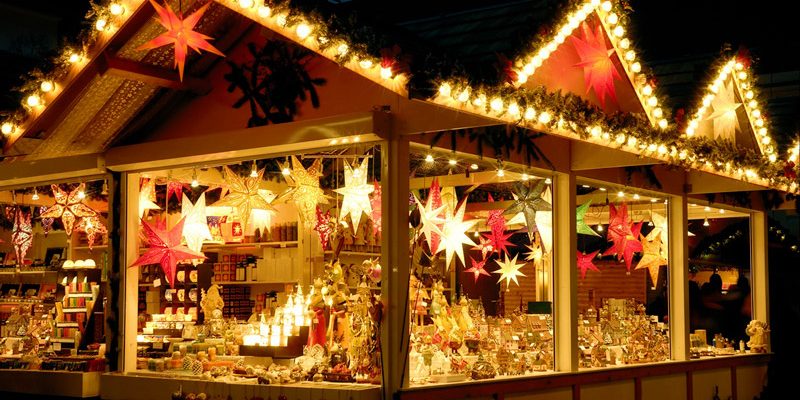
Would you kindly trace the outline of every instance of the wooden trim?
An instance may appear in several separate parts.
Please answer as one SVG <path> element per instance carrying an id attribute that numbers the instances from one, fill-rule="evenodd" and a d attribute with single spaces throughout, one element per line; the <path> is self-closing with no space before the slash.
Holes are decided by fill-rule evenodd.
<path id="1" fill-rule="evenodd" d="M 574 385 L 572 385 L 572 399 L 575 400 L 580 400 L 580 385 L 576 384 Z"/>
<path id="2" fill-rule="evenodd" d="M 731 392 L 732 400 L 737 400 L 738 396 L 737 383 L 737 370 L 736 366 L 731 366 L 730 370 L 731 372 Z"/>
<path id="3" fill-rule="evenodd" d="M 693 375 L 692 371 L 687 371 L 686 374 L 686 382 L 687 394 L 686 399 L 689 400 L 693 400 Z"/>
<path id="4" fill-rule="evenodd" d="M 529 392 L 567 387 L 573 387 L 573 399 L 575 391 L 582 385 L 620 381 L 642 378 L 686 373 L 687 385 L 687 400 L 692 400 L 692 372 L 717 369 L 726 369 L 743 365 L 766 365 L 769 361 L 772 354 L 755 354 L 748 355 L 724 357 L 700 360 L 680 361 L 595 370 L 573 373 L 555 373 L 537 376 L 469 382 L 456 385 L 441 385 L 411 388 L 400 391 L 397 395 L 398 400 L 425 400 L 434 398 L 438 400 L 459 399 L 470 397 L 491 397 L 498 393 L 508 394 Z"/>
<path id="5" fill-rule="evenodd" d="M 181 82 L 178 72 L 173 69 L 169 69 L 136 61 L 120 58 L 105 52 L 101 58 L 103 67 L 101 70 L 102 73 L 142 82 L 152 85 L 177 90 L 188 90 L 201 95 L 210 92 L 212 88 L 210 82 L 205 79 L 201 79 L 191 76 L 185 76 Z"/>
<path id="6" fill-rule="evenodd" d="M 634 380 L 634 399 L 637 400 L 641 400 L 642 398 L 642 382 L 640 377 L 636 377 Z"/>

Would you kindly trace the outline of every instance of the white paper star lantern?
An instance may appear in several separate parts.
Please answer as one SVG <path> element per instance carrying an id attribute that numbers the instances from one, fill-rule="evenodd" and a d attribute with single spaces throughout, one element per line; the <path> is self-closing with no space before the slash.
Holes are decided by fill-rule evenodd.
<path id="1" fill-rule="evenodd" d="M 186 243 L 188 248 L 196 252 L 201 252 L 204 240 L 211 240 L 212 236 L 208 227 L 206 215 L 206 208 L 205 193 L 202 193 L 194 206 L 185 194 L 183 194 L 182 203 L 182 209 L 181 214 L 184 220 L 182 235 Z"/>
<path id="2" fill-rule="evenodd" d="M 344 171 L 345 187 L 333 190 L 343 196 L 340 216 L 341 221 L 349 214 L 352 221 L 354 230 L 358 227 L 363 213 L 371 214 L 372 209 L 369 194 L 374 191 L 374 185 L 367 183 L 368 167 L 368 158 L 364 158 L 359 167 L 356 160 L 351 167 L 347 162 L 344 166 Z"/>
<path id="3" fill-rule="evenodd" d="M 467 236 L 466 232 L 474 226 L 478 221 L 476 219 L 464 221 L 466 203 L 466 199 L 455 213 L 446 217 L 443 225 L 441 237 L 442 237 L 442 243 L 439 247 L 440 252 L 443 247 L 446 254 L 446 269 L 449 270 L 454 255 L 458 256 L 459 260 L 461 261 L 462 265 L 466 265 L 463 250 L 463 245 L 475 246 L 475 243 Z"/>

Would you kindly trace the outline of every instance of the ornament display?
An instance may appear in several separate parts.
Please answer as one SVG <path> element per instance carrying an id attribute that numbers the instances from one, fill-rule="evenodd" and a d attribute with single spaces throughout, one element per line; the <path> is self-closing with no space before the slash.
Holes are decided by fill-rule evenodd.
<path id="1" fill-rule="evenodd" d="M 295 156 L 291 156 L 291 169 L 289 174 L 284 176 L 290 188 L 281 198 L 289 197 L 297 208 L 304 225 L 309 229 L 313 228 L 316 221 L 316 210 L 317 204 L 327 204 L 327 198 L 320 187 L 319 179 L 322 175 L 322 158 L 317 158 L 308 169 L 304 168 L 302 164 Z"/>
<path id="2" fill-rule="evenodd" d="M 512 280 L 516 285 L 520 285 L 517 278 L 519 276 L 525 277 L 526 275 L 519 271 L 526 264 L 517 264 L 517 254 L 510 261 L 506 253 L 503 261 L 497 260 L 497 263 L 500 268 L 492 273 L 500 275 L 498 282 L 500 285 L 505 280 L 507 291 Z"/>
<path id="3" fill-rule="evenodd" d="M 488 260 L 484 258 L 483 260 L 477 261 L 470 257 L 471 264 L 470 268 L 464 270 L 465 273 L 471 273 L 473 276 L 475 284 L 481 275 L 490 276 L 490 275 L 485 269 L 485 265 Z"/>
<path id="4" fill-rule="evenodd" d="M 177 269 L 176 267 L 179 262 L 206 258 L 203 253 L 192 250 L 181 243 L 184 225 L 183 217 L 172 229 L 168 230 L 157 227 L 152 225 L 146 221 L 141 220 L 143 230 L 147 239 L 148 247 L 145 253 L 140 256 L 130 267 L 146 265 L 160 265 L 171 287 L 174 287 Z"/>
<path id="5" fill-rule="evenodd" d="M 33 234 L 30 213 L 24 213 L 21 208 L 17 207 L 14 216 L 12 231 L 12 241 L 15 254 L 18 265 L 22 265 L 26 255 L 32 244 L 33 240 Z"/>
<path id="6" fill-rule="evenodd" d="M 595 236 L 601 236 L 591 228 L 585 221 L 585 214 L 589 209 L 591 205 L 591 199 L 583 204 L 578 207 L 576 211 L 576 217 L 577 225 L 576 230 L 577 234 L 581 234 Z"/>
<path id="7" fill-rule="evenodd" d="M 194 30 L 211 3 L 207 3 L 199 8 L 186 18 L 176 13 L 166 1 L 162 7 L 154 0 L 148 0 L 158 15 L 158 21 L 167 31 L 138 47 L 138 50 L 149 50 L 172 44 L 174 48 L 174 66 L 178 69 L 180 81 L 183 79 L 186 59 L 190 48 L 199 54 L 201 49 L 223 57 L 225 55 L 208 42 L 212 38 Z"/>
<path id="8" fill-rule="evenodd" d="M 96 216 L 97 212 L 87 205 L 83 203 L 83 198 L 80 194 L 85 192 L 85 183 L 81 183 L 68 194 L 57 185 L 51 185 L 52 193 L 56 203 L 46 209 L 40 216 L 42 218 L 60 218 L 67 235 L 71 236 L 75 224 L 80 218 Z"/>
<path id="9" fill-rule="evenodd" d="M 617 102 L 614 82 L 621 78 L 612 59 L 615 52 L 611 46 L 607 46 L 602 25 L 598 22 L 593 29 L 584 21 L 581 25 L 582 38 L 572 35 L 570 39 L 580 59 L 575 66 L 583 69 L 587 95 L 591 90 L 595 93 L 601 105 L 605 107 L 606 97 Z"/>
<path id="10" fill-rule="evenodd" d="M 374 184 L 367 184 L 368 170 L 368 158 L 364 158 L 359 166 L 357 160 L 351 165 L 346 162 L 344 164 L 344 176 L 345 184 L 343 188 L 335 189 L 334 192 L 344 195 L 343 196 L 339 217 L 343 221 L 346 216 L 350 216 L 355 231 L 358 228 L 363 214 L 371 215 L 372 211 L 372 204 L 370 200 L 369 194 L 374 192 Z"/>
<path id="11" fill-rule="evenodd" d="M 577 267 L 580 272 L 581 279 L 585 279 L 586 274 L 587 270 L 598 271 L 599 273 L 599 269 L 595 266 L 593 261 L 599 252 L 599 250 L 586 254 L 581 252 L 577 252 Z"/>
<path id="12" fill-rule="evenodd" d="M 205 193 L 202 193 L 193 205 L 188 197 L 182 193 L 182 206 L 181 215 L 184 222 L 182 234 L 188 248 L 196 252 L 201 252 L 204 240 L 211 240 L 212 236 L 207 223 L 206 208 Z"/>
<path id="13" fill-rule="evenodd" d="M 224 165 L 224 169 L 228 186 L 228 193 L 218 201 L 214 203 L 214 207 L 230 207 L 236 210 L 243 226 L 246 227 L 251 218 L 252 210 L 256 210 L 275 211 L 274 207 L 266 200 L 259 191 L 259 184 L 263 180 L 264 168 L 258 171 L 256 177 L 247 176 L 247 177 L 240 176 L 234 172 L 228 167 Z"/>
<path id="14" fill-rule="evenodd" d="M 552 211 L 551 203 L 541 197 L 548 187 L 545 180 L 538 180 L 532 184 L 519 182 L 515 183 L 513 191 L 514 201 L 511 206 L 506 209 L 504 215 L 513 215 L 522 214 L 528 229 L 528 235 L 531 242 L 533 241 L 536 226 L 536 213 L 540 211 Z"/>
<path id="15" fill-rule="evenodd" d="M 444 250 L 446 255 L 445 269 L 449 270 L 454 254 L 461 261 L 462 265 L 465 265 L 463 249 L 464 245 L 474 246 L 476 244 L 465 233 L 470 229 L 479 221 L 475 219 L 464 221 L 467 201 L 465 199 L 460 206 L 456 209 L 454 214 L 449 215 L 445 218 L 441 232 L 442 241 L 440 246 L 439 251 Z"/>

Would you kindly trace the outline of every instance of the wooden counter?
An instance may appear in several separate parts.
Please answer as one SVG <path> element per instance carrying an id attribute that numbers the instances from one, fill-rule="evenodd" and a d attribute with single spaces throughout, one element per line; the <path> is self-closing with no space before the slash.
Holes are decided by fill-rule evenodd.
<path id="1" fill-rule="evenodd" d="M 0 392 L 6 392 L 36 395 L 45 395 L 81 398 L 96 397 L 100 395 L 100 378 L 101 372 L 80 372 L 0 369 Z"/>

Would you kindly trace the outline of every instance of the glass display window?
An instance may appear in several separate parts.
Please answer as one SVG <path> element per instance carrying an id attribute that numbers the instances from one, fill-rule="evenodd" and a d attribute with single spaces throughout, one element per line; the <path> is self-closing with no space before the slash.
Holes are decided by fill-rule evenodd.
<path id="1" fill-rule="evenodd" d="M 548 174 L 520 165 L 416 147 L 410 157 L 411 168 L 409 204 L 411 273 L 409 288 L 410 346 L 408 355 L 410 384 L 414 386 L 530 375 L 554 370 L 553 294 L 551 285 L 553 262 L 552 181 Z"/>

